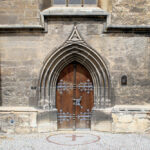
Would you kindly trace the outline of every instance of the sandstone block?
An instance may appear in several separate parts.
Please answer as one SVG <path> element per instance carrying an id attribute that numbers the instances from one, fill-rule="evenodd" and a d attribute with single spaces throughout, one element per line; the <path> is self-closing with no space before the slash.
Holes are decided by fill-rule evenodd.
<path id="1" fill-rule="evenodd" d="M 133 116 L 132 115 L 128 115 L 124 114 L 126 115 L 122 115 L 118 117 L 118 122 L 125 123 L 129 123 L 133 121 Z"/>

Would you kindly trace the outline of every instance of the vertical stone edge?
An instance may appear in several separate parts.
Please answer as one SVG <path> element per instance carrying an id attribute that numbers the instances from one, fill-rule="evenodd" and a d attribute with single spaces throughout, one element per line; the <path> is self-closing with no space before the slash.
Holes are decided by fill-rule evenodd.
<path id="1" fill-rule="evenodd" d="M 112 117 L 111 108 L 107 108 L 109 109 L 94 109 L 92 110 L 91 125 L 91 130 L 95 131 L 108 132 L 112 132 Z"/>
<path id="2" fill-rule="evenodd" d="M 51 110 L 46 110 L 48 111 L 42 110 L 38 111 L 37 117 L 38 131 L 39 132 L 44 132 L 57 131 L 57 109 L 53 109 Z"/>

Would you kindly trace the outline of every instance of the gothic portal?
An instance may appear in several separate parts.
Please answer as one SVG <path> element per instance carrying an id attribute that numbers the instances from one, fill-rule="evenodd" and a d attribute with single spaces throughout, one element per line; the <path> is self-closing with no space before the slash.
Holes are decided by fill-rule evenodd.
<path id="1" fill-rule="evenodd" d="M 111 91 L 111 87 L 109 74 L 106 66 L 103 60 L 100 55 L 87 44 L 82 38 L 78 30 L 75 24 L 70 35 L 64 44 L 57 49 L 54 53 L 48 56 L 43 67 L 40 75 L 39 86 L 40 89 L 38 93 L 39 95 L 39 100 L 38 104 L 41 109 L 47 110 L 55 108 L 57 111 L 57 125 L 58 129 L 65 129 L 67 128 L 72 129 L 91 128 L 92 111 L 97 108 L 104 108 L 112 106 Z"/>
<path id="2" fill-rule="evenodd" d="M 22 133 L 47 132 L 61 130 L 72 130 L 83 129 L 112 132 L 145 132 L 150 131 L 150 70 L 150 20 L 149 18 L 150 0 L 139 0 L 135 1 L 127 0 L 31 0 L 24 1 L 14 0 L 1 0 L 0 3 L 0 132 Z"/>

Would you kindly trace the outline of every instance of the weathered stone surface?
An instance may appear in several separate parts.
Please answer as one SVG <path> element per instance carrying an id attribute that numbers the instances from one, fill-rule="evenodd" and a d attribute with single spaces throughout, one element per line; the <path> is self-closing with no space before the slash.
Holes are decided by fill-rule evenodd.
<path id="1" fill-rule="evenodd" d="M 99 109 L 93 109 L 92 113 L 91 124 L 91 129 L 94 130 L 100 131 L 111 132 L 112 130 L 112 119 L 111 108 L 109 108 L 105 109 L 97 110 Z"/>
<path id="2" fill-rule="evenodd" d="M 10 25 L 15 24 L 25 25 L 26 24 L 30 25 L 34 24 L 35 25 L 40 23 L 39 7 L 39 3 L 38 0 L 29 0 L 25 1 L 13 0 L 11 1 L 7 0 L 3 1 L 4 0 L 0 1 L 0 20 L 1 20 L 0 24 Z"/>
<path id="3" fill-rule="evenodd" d="M 100 7 L 104 10 L 109 12 L 112 13 L 112 24 L 130 25 L 132 24 L 137 25 L 141 25 L 146 24 L 146 25 L 150 24 L 149 19 L 149 13 L 148 13 L 150 8 L 149 5 L 150 4 L 149 0 L 138 0 L 134 1 L 128 0 L 99 0 L 98 5 Z M 22 2 L 18 0 L 14 0 L 10 2 L 9 0 L 5 0 L 0 2 L 0 16 L 1 22 L 0 24 L 14 24 L 35 25 L 40 24 L 40 14 L 39 12 L 50 7 L 51 5 L 51 0 L 40 0 L 24 1 Z"/>
<path id="4" fill-rule="evenodd" d="M 150 104 L 150 44 L 149 37 L 145 35 L 129 34 L 103 34 L 103 22 L 96 20 L 89 19 L 82 20 L 82 18 L 54 18 L 48 22 L 48 33 L 15 33 L 9 34 L 5 33 L 0 35 L 0 82 L 0 103 L 4 106 L 27 106 L 38 107 L 38 94 L 39 90 L 38 83 L 41 70 L 46 59 L 62 44 L 66 41 L 71 32 L 75 22 L 77 22 L 77 28 L 87 44 L 100 54 L 110 74 L 110 81 L 112 85 L 112 94 L 111 99 L 114 105 L 146 105 Z M 136 110 L 137 106 L 136 106 L 135 110 L 123 111 L 113 113 L 100 110 L 96 110 L 93 114 L 91 128 L 94 130 L 120 132 L 144 132 L 150 127 L 149 114 L 140 110 Z M 38 130 L 40 132 L 48 132 L 53 130 L 57 130 L 57 111 L 29 112 L 22 112 L 21 110 L 17 113 L 10 110 L 7 112 L 0 112 L 1 124 L 1 129 L 8 132 L 25 133 L 34 132 Z M 0 20 L 2 20 L 1 24 L 11 24 L 28 25 L 39 24 L 39 9 L 37 0 L 28 1 L 21 2 L 17 0 L 9 1 L 0 1 Z M 147 7 L 150 3 L 146 0 L 139 0 L 135 2 L 127 0 L 113 0 L 112 17 L 112 24 L 149 24 L 148 15 L 149 8 Z M 49 0 L 40 1 L 40 10 L 49 7 Z M 123 75 L 127 75 L 127 86 L 121 86 L 121 78 Z M 100 6 L 109 10 L 107 6 L 110 2 L 108 1 L 104 3 L 104 0 L 103 1 Z M 49 100 L 47 100 L 47 104 L 49 105 Z"/>
<path id="5" fill-rule="evenodd" d="M 39 78 L 40 70 L 42 67 L 44 59 L 65 41 L 68 37 L 72 30 L 74 22 L 69 20 L 64 23 L 61 19 L 59 20 L 49 22 L 48 27 L 48 33 L 43 35 L 39 34 L 32 34 L 26 33 L 25 35 L 19 34 L 14 34 L 6 36 L 1 35 L 0 38 L 1 48 L 4 54 L 1 60 L 1 78 L 3 87 L 2 92 L 3 105 L 8 106 L 14 106 L 19 105 L 32 106 L 37 104 L 36 89 L 34 90 L 31 88 L 37 86 L 37 82 Z M 110 73 L 111 80 L 114 91 L 113 97 L 115 101 L 115 104 L 142 104 L 149 103 L 149 89 L 150 91 L 149 80 L 147 74 L 149 72 L 149 56 L 146 60 L 145 57 L 149 55 L 148 49 L 149 45 L 149 38 L 144 36 L 140 37 L 132 36 L 118 36 L 106 35 L 102 34 L 103 26 L 101 22 L 83 21 L 83 23 L 78 24 L 78 29 L 85 41 L 100 54 L 105 61 L 107 66 Z M 127 86 L 121 86 L 121 78 L 123 75 L 127 75 Z M 36 83 L 32 82 L 36 79 Z"/>
<path id="6" fill-rule="evenodd" d="M 55 108 L 54 110 L 46 111 L 39 111 L 38 114 L 37 118 L 38 124 L 38 132 L 43 132 L 56 131 L 57 129 L 57 111 Z"/>
<path id="7" fill-rule="evenodd" d="M 124 114 L 120 116 L 119 115 L 118 122 L 124 123 L 128 123 L 132 122 L 133 117 L 131 116 L 133 115 L 126 115 Z"/>
<path id="8" fill-rule="evenodd" d="M 113 120 L 112 127 L 112 131 L 115 132 L 137 132 L 141 133 L 148 132 L 150 127 L 150 122 L 149 115 L 150 107 L 148 106 L 142 106 L 138 105 L 140 106 L 115 106 L 112 115 Z"/>
<path id="9" fill-rule="evenodd" d="M 1 21 L 0 24 L 16 24 L 17 20 L 18 22 L 18 18 L 17 14 L 15 15 L 13 15 L 9 14 L 11 15 L 5 14 L 7 15 L 3 14 L 5 15 L 0 14 Z"/>
<path id="10" fill-rule="evenodd" d="M 15 106 L 15 108 L 11 107 L 12 108 L 6 107 L 2 107 L 4 108 L 0 108 L 0 128 L 2 132 L 13 133 L 28 133 L 37 132 L 37 114 L 36 110 L 29 108 L 22 107 L 17 109 Z"/>
<path id="11" fill-rule="evenodd" d="M 150 6 L 149 8 L 150 1 L 148 0 L 138 0 L 134 1 L 128 0 L 112 0 L 112 23 L 118 25 L 116 24 L 125 25 L 135 25 L 144 24 L 149 25 L 150 23 L 149 19 L 149 14 Z"/>
<path id="12" fill-rule="evenodd" d="M 99 35 L 99 34 L 103 32 L 99 30 L 103 29 L 102 28 L 98 28 L 100 27 L 96 24 L 97 25 L 92 24 L 90 25 L 88 25 L 87 28 L 87 34 L 92 35 Z"/>
<path id="13" fill-rule="evenodd" d="M 96 131 L 107 132 L 112 132 L 112 122 L 110 121 L 101 121 L 99 122 L 95 122 L 92 124 L 91 125 L 91 130 L 95 131 L 94 130 Z"/>
<path id="14" fill-rule="evenodd" d="M 40 10 L 43 10 L 49 8 L 51 5 L 51 0 L 39 0 L 39 6 Z"/>

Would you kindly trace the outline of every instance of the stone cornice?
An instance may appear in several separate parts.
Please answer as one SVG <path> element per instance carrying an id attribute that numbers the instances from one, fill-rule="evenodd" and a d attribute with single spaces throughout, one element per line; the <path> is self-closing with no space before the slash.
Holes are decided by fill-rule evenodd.
<path id="1" fill-rule="evenodd" d="M 18 32 L 16 33 L 21 32 L 27 32 L 25 31 L 34 32 L 44 32 L 45 30 L 45 26 L 41 25 L 30 25 L 32 26 L 28 25 L 0 25 L 0 33 L 14 33 Z"/>
<path id="2" fill-rule="evenodd" d="M 50 18 L 65 18 L 72 17 L 79 18 L 77 17 L 84 18 L 90 18 L 94 20 L 97 18 L 100 20 L 105 21 L 104 28 L 103 32 L 107 34 L 108 33 L 122 33 L 145 34 L 150 34 L 150 25 L 115 25 L 111 24 L 111 14 L 108 13 L 108 12 L 101 10 L 103 9 L 98 8 L 78 9 L 70 9 L 70 8 L 65 11 L 59 8 L 52 8 L 48 9 L 47 9 L 42 12 L 41 13 L 41 23 L 38 25 L 0 25 L 0 33 L 9 33 L 28 32 L 40 32 L 42 33 L 47 32 L 47 22 L 46 20 Z"/>
<path id="3" fill-rule="evenodd" d="M 142 34 L 150 34 L 150 26 L 146 25 L 108 25 L 106 24 L 104 28 L 104 33 L 127 33 Z"/>

